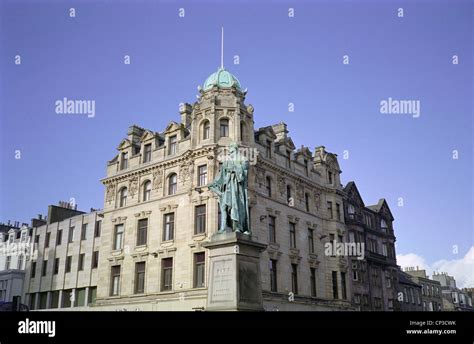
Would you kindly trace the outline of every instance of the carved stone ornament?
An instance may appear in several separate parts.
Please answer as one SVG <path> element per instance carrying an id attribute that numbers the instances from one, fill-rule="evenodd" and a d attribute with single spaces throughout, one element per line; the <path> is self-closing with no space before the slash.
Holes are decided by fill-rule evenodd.
<path id="1" fill-rule="evenodd" d="M 116 185 L 114 184 L 109 184 L 107 185 L 106 194 L 106 201 L 109 203 L 115 200 L 115 196 L 116 192 L 115 193 L 116 187 Z"/>
<path id="2" fill-rule="evenodd" d="M 159 189 L 162 187 L 163 171 L 161 170 L 159 170 L 153 173 L 153 189 Z"/>
<path id="3" fill-rule="evenodd" d="M 321 192 L 318 190 L 317 189 L 314 193 L 315 205 L 317 209 L 319 209 L 321 205 Z"/>
<path id="4" fill-rule="evenodd" d="M 137 193 L 138 189 L 138 177 L 132 177 L 129 181 L 129 193 L 132 198 L 133 198 L 136 193 Z"/>
<path id="5" fill-rule="evenodd" d="M 283 194 L 285 191 L 285 178 L 282 176 L 278 176 L 277 181 L 278 189 L 281 194 Z"/>

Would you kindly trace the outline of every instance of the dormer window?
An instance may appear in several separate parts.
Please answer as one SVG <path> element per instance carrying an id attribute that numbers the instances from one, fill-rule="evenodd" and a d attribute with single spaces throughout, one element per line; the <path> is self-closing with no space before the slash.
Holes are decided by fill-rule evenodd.
<path id="1" fill-rule="evenodd" d="M 220 122 L 220 137 L 229 137 L 229 120 L 227 119 L 221 119 Z"/>
<path id="2" fill-rule="evenodd" d="M 145 163 L 151 161 L 152 146 L 151 143 L 150 144 L 146 144 L 144 147 L 143 163 Z"/>
<path id="3" fill-rule="evenodd" d="M 121 155 L 121 161 L 120 168 L 121 170 L 129 168 L 128 167 L 128 152 L 123 152 Z"/>
<path id="4" fill-rule="evenodd" d="M 20 240 L 22 243 L 26 241 L 26 235 L 27 235 L 26 231 L 22 231 L 21 233 L 21 237 Z"/>
<path id="5" fill-rule="evenodd" d="M 266 150 L 266 156 L 267 158 L 271 158 L 271 142 L 272 141 L 268 140 L 267 139 L 265 148 Z"/>
<path id="6" fill-rule="evenodd" d="M 333 173 L 330 171 L 328 171 L 328 182 L 331 186 L 333 183 Z"/>
<path id="7" fill-rule="evenodd" d="M 176 154 L 177 150 L 177 137 L 178 136 L 174 135 L 169 138 L 169 152 L 168 150 L 169 155 L 171 155 Z"/>
<path id="8" fill-rule="evenodd" d="M 351 204 L 349 204 L 347 209 L 349 217 L 349 218 L 354 219 L 355 217 L 355 209 L 353 205 Z"/>
<path id="9" fill-rule="evenodd" d="M 10 234 L 9 237 L 9 244 L 13 244 L 14 240 L 14 234 Z"/>

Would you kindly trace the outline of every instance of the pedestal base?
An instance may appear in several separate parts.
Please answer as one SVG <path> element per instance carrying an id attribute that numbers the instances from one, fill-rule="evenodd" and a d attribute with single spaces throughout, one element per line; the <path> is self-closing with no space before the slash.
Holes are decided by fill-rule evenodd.
<path id="1" fill-rule="evenodd" d="M 208 249 L 209 259 L 209 278 L 207 306 L 206 310 L 212 311 L 263 310 L 262 295 L 262 288 L 260 268 L 260 254 L 266 247 L 266 245 L 251 240 L 251 237 L 237 232 L 232 232 L 228 233 L 215 234 L 208 243 L 202 245 Z"/>

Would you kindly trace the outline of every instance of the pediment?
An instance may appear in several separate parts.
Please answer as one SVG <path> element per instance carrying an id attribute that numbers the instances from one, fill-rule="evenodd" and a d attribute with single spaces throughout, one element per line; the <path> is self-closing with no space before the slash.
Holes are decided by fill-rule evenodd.
<path id="1" fill-rule="evenodd" d="M 131 144 L 130 140 L 126 138 L 127 139 L 123 139 L 117 148 L 117 150 L 121 151 L 122 150 L 129 148 L 131 145 Z"/>

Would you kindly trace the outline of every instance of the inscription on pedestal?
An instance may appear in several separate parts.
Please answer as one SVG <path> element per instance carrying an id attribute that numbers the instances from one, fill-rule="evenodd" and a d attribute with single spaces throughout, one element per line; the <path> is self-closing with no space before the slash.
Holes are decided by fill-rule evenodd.
<path id="1" fill-rule="evenodd" d="M 233 267 L 232 259 L 227 259 L 223 260 L 215 261 L 213 265 L 212 278 L 211 302 L 221 302 L 232 301 L 235 299 L 233 287 L 233 283 L 235 279 L 235 271 Z"/>

